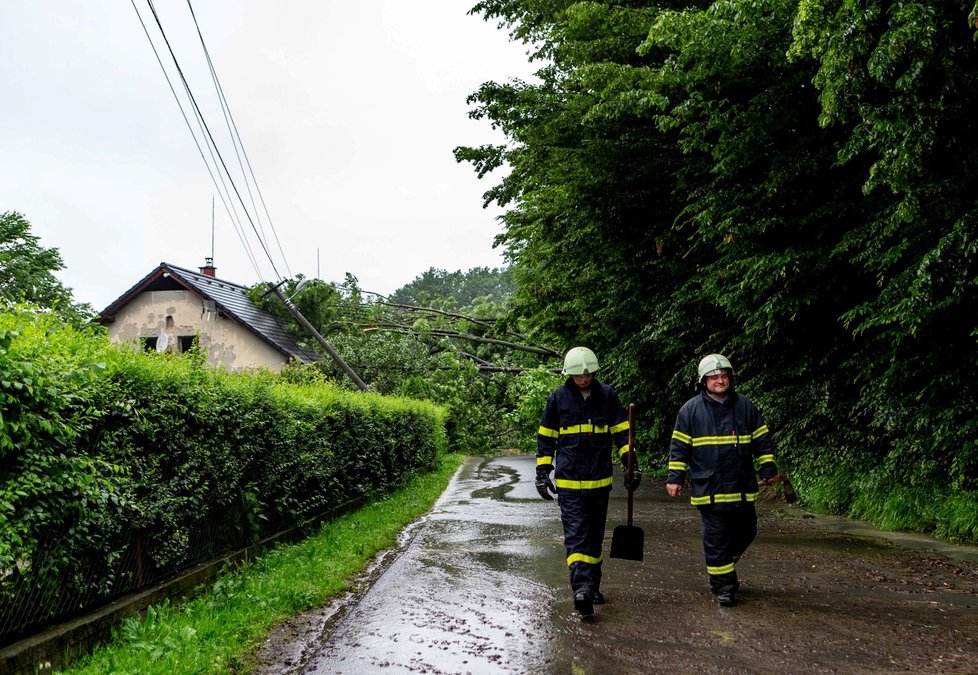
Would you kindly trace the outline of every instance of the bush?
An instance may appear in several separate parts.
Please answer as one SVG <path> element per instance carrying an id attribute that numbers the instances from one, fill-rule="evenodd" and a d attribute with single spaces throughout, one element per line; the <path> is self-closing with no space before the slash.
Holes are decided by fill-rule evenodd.
<path id="1" fill-rule="evenodd" d="M 426 469 L 447 446 L 442 408 L 430 403 L 342 391 L 321 381 L 299 382 L 267 372 L 240 374 L 212 370 L 196 357 L 139 352 L 114 346 L 96 330 L 74 330 L 49 313 L 18 307 L 0 317 L 0 461 L 3 467 L 0 495 L 0 637 L 70 609 L 75 610 L 160 577 L 324 513 L 339 511 L 394 488 L 408 472 Z"/>
<path id="2" fill-rule="evenodd" d="M 106 369 L 92 335 L 66 325 L 52 312 L 18 305 L 0 313 L 0 473 L 0 572 L 6 576 L 25 571 L 42 541 L 39 532 L 63 528 L 68 539 L 62 543 L 69 549 L 91 536 L 89 513 L 119 501 L 113 492 L 114 478 L 122 469 L 104 462 L 86 450 L 83 439 L 101 414 L 88 403 L 95 385 Z"/>

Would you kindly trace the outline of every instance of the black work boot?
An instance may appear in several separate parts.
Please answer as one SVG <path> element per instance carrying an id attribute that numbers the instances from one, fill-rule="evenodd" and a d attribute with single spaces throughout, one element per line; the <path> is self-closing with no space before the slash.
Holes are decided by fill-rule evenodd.
<path id="1" fill-rule="evenodd" d="M 735 595 L 731 592 L 720 592 L 722 593 L 717 593 L 716 598 L 719 604 L 723 607 L 733 607 L 736 603 Z"/>
<path id="2" fill-rule="evenodd" d="M 605 604 L 606 600 L 602 593 L 599 591 L 594 591 L 592 595 L 592 601 L 594 606 Z"/>
<path id="3" fill-rule="evenodd" d="M 575 610 L 579 612 L 583 619 L 593 616 L 594 612 L 593 605 L 593 595 L 591 591 L 587 590 L 579 590 L 574 597 L 574 604 Z"/>

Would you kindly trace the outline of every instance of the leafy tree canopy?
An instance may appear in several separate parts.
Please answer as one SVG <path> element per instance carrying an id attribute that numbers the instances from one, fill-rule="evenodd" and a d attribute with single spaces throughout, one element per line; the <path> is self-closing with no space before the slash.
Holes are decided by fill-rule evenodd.
<path id="1" fill-rule="evenodd" d="M 55 310 L 76 323 L 92 315 L 92 308 L 86 304 L 77 304 L 73 301 L 71 289 L 65 286 L 54 276 L 54 272 L 65 269 L 58 249 L 41 247 L 38 237 L 30 233 L 30 224 L 24 216 L 14 211 L 0 213 L 0 297 L 7 303 L 21 302 Z"/>
<path id="2" fill-rule="evenodd" d="M 451 272 L 442 269 L 430 268 L 421 275 L 396 291 L 389 297 L 392 302 L 401 304 L 460 309 L 472 305 L 479 297 L 499 304 L 507 301 L 513 290 L 512 275 L 508 269 L 477 267 L 464 272 L 458 270 Z"/>
<path id="3" fill-rule="evenodd" d="M 786 467 L 799 470 L 813 500 L 859 510 L 851 484 L 873 467 L 864 484 L 882 486 L 884 505 L 900 484 L 921 500 L 935 482 L 961 490 L 978 490 L 978 422 L 961 395 L 978 360 L 978 201 L 974 193 L 978 170 L 969 144 L 978 124 L 978 58 L 972 2 L 937 3 L 878 0 L 567 1 L 483 0 L 472 11 L 509 28 L 541 64 L 536 82 L 487 83 L 471 95 L 472 115 L 503 130 L 507 144 L 456 148 L 456 159 L 470 162 L 481 177 L 508 165 L 509 170 L 484 196 L 506 209 L 500 237 L 515 284 L 513 314 L 534 341 L 595 347 L 624 397 L 640 403 L 644 428 L 639 445 L 661 454 L 678 405 L 690 394 L 695 362 L 706 352 L 725 351 L 738 365 L 738 387 L 760 400 L 781 440 Z"/>

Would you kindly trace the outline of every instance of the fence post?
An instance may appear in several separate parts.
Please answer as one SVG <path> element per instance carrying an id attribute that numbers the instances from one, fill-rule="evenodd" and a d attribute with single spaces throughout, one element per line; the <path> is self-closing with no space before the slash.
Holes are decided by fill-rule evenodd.
<path id="1" fill-rule="evenodd" d="M 136 591 L 141 590 L 144 585 L 143 550 L 143 538 L 141 530 L 135 533 L 134 546 L 135 568 L 135 573 Z"/>

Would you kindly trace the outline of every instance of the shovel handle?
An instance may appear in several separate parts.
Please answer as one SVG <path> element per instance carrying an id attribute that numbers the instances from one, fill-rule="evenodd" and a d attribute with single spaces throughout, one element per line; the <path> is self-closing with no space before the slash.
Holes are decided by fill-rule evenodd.
<path id="1" fill-rule="evenodd" d="M 631 482 L 634 475 L 634 464 L 635 452 L 634 448 L 635 438 L 635 420 L 636 404 L 630 403 L 628 409 L 629 430 L 628 431 L 628 452 L 626 473 L 628 482 Z M 627 524 L 631 527 L 633 520 L 633 490 L 629 489 L 627 492 Z"/>

